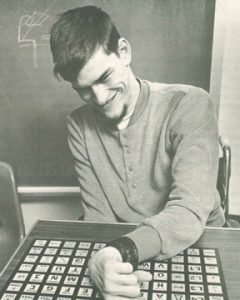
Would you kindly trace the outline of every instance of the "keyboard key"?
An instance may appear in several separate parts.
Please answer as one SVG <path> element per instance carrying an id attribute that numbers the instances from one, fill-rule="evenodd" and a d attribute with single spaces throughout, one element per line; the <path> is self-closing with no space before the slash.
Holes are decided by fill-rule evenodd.
<path id="1" fill-rule="evenodd" d="M 57 240 L 53 240 L 49 242 L 48 247 L 56 247 L 56 248 L 60 247 L 60 246 L 62 242 Z"/>
<path id="2" fill-rule="evenodd" d="M 171 261 L 174 263 L 183 263 L 184 261 L 184 257 L 179 255 L 176 256 L 171 259 Z"/>
<path id="3" fill-rule="evenodd" d="M 90 276 L 90 272 L 88 266 L 85 270 L 84 276 L 85 275 Z"/>
<path id="4" fill-rule="evenodd" d="M 184 265 L 182 264 L 172 264 L 172 271 L 175 272 L 184 272 Z"/>
<path id="5" fill-rule="evenodd" d="M 41 274 L 36 273 L 32 274 L 32 275 L 30 279 L 30 282 L 36 282 L 41 283 L 43 280 L 45 276 L 45 274 Z"/>
<path id="6" fill-rule="evenodd" d="M 19 269 L 20 271 L 24 271 L 29 272 L 32 270 L 33 266 L 33 264 L 21 264 L 20 268 Z"/>
<path id="7" fill-rule="evenodd" d="M 187 259 L 189 264 L 200 264 L 201 262 L 200 257 L 196 256 L 189 256 Z"/>
<path id="8" fill-rule="evenodd" d="M 24 290 L 24 292 L 31 293 L 37 293 L 38 290 L 40 285 L 38 284 L 27 284 Z"/>
<path id="9" fill-rule="evenodd" d="M 89 287 L 93 286 L 92 282 L 90 278 L 91 277 L 86 277 L 86 276 L 82 278 L 81 285 L 84 286 L 89 286 Z"/>
<path id="10" fill-rule="evenodd" d="M 135 299 L 140 300 L 147 300 L 148 298 L 148 293 L 146 292 L 142 292 L 141 290 L 140 295 Z"/>
<path id="11" fill-rule="evenodd" d="M 45 273 L 48 271 L 49 267 L 49 265 L 37 265 L 35 269 L 36 272 Z"/>
<path id="12" fill-rule="evenodd" d="M 190 293 L 204 293 L 204 289 L 203 285 L 199 284 L 190 284 Z"/>
<path id="13" fill-rule="evenodd" d="M 186 300 L 186 296 L 183 294 L 179 294 L 173 293 L 171 296 L 171 300 Z"/>
<path id="14" fill-rule="evenodd" d="M 47 279 L 46 281 L 47 283 L 58 284 L 60 283 L 62 277 L 61 275 L 51 274 L 50 274 Z"/>
<path id="15" fill-rule="evenodd" d="M 138 269 L 141 270 L 150 270 L 151 266 L 151 263 L 149 262 L 145 262 L 143 263 L 138 265 Z"/>
<path id="16" fill-rule="evenodd" d="M 167 263 L 160 263 L 156 262 L 158 263 L 154 263 L 154 270 L 165 271 L 167 271 L 168 267 Z"/>
<path id="17" fill-rule="evenodd" d="M 219 285 L 208 285 L 208 290 L 209 294 L 222 294 L 222 287 Z"/>
<path id="18" fill-rule="evenodd" d="M 83 258 L 73 258 L 72 263 L 72 265 L 77 266 L 83 266 L 85 262 L 85 259 Z"/>
<path id="19" fill-rule="evenodd" d="M 24 262 L 35 263 L 37 261 L 38 257 L 37 255 L 27 255 L 24 260 Z"/>
<path id="20" fill-rule="evenodd" d="M 34 246 L 44 247 L 46 245 L 47 241 L 48 240 L 36 240 L 34 244 Z"/>
<path id="21" fill-rule="evenodd" d="M 165 272 L 154 272 L 154 277 L 153 275 L 155 281 L 156 280 L 165 280 L 166 282 L 167 278 L 167 273 Z"/>
<path id="22" fill-rule="evenodd" d="M 40 260 L 40 263 L 45 264 L 51 264 L 54 258 L 54 256 L 42 256 Z"/>
<path id="23" fill-rule="evenodd" d="M 207 275 L 207 282 L 210 283 L 220 283 L 220 276 L 216 275 Z"/>
<path id="24" fill-rule="evenodd" d="M 157 293 L 153 292 L 152 295 L 152 300 L 167 300 L 167 294 L 165 293 Z"/>
<path id="25" fill-rule="evenodd" d="M 63 274 L 66 268 L 65 266 L 53 266 L 51 272 L 54 273 L 59 274 Z"/>
<path id="26" fill-rule="evenodd" d="M 88 255 L 88 250 L 84 249 L 78 249 L 75 254 L 75 256 L 79 256 L 78 257 L 80 256 L 85 257 Z"/>
<path id="27" fill-rule="evenodd" d="M 179 283 L 172 283 L 171 286 L 172 291 L 175 292 L 183 292 L 184 294 L 185 290 L 185 284 Z"/>
<path id="28" fill-rule="evenodd" d="M 56 262 L 55 260 L 55 264 L 66 265 L 67 265 L 70 259 L 69 257 L 65 257 L 61 256 L 62 257 L 57 257 Z"/>
<path id="29" fill-rule="evenodd" d="M 167 291 L 167 283 L 165 282 L 153 282 L 153 290 L 158 291 Z"/>
<path id="30" fill-rule="evenodd" d="M 219 270 L 217 266 L 205 266 L 206 273 L 211 274 L 219 274 Z"/>
<path id="31" fill-rule="evenodd" d="M 200 253 L 199 249 L 194 248 L 191 248 L 187 249 L 187 254 L 190 255 L 200 255 Z"/>
<path id="32" fill-rule="evenodd" d="M 47 296 L 41 295 L 36 299 L 39 300 L 51 300 L 54 298 L 51 296 Z"/>
<path id="33" fill-rule="evenodd" d="M 206 256 L 216 256 L 216 254 L 215 249 L 203 249 L 203 254 Z"/>
<path id="34" fill-rule="evenodd" d="M 60 295 L 63 295 L 72 296 L 75 290 L 75 287 L 63 286 L 60 291 Z"/>
<path id="35" fill-rule="evenodd" d="M 40 254 L 42 252 L 43 248 L 37 247 L 32 247 L 29 252 L 31 254 Z"/>
<path id="36" fill-rule="evenodd" d="M 12 282 L 8 285 L 7 291 L 14 291 L 18 292 L 21 288 L 23 284 L 22 283 L 18 283 Z"/>
<path id="37" fill-rule="evenodd" d="M 58 249 L 56 248 L 47 248 L 44 253 L 46 255 L 55 255 L 57 253 Z"/>
<path id="38" fill-rule="evenodd" d="M 204 261 L 206 265 L 216 265 L 217 263 L 217 261 L 215 257 L 204 257 Z"/>
<path id="39" fill-rule="evenodd" d="M 13 280 L 16 281 L 23 281 L 21 282 L 25 281 L 28 276 L 28 273 L 25 273 L 17 272 L 14 277 Z"/>
<path id="40" fill-rule="evenodd" d="M 19 299 L 20 300 L 33 300 L 35 296 L 36 295 L 32 295 L 22 294 Z"/>
<path id="41" fill-rule="evenodd" d="M 90 298 L 92 296 L 93 290 L 92 288 L 80 288 L 78 292 L 78 296 L 81 297 L 88 297 Z"/>
<path id="42" fill-rule="evenodd" d="M 189 282 L 203 282 L 203 276 L 200 274 L 189 274 Z"/>
<path id="43" fill-rule="evenodd" d="M 4 293 L 2 297 L 1 296 L 1 300 L 14 300 L 16 298 L 17 294 L 9 293 Z"/>
<path id="44" fill-rule="evenodd" d="M 183 273 L 172 273 L 171 276 L 172 281 L 184 282 L 185 280 L 185 274 Z"/>
<path id="45" fill-rule="evenodd" d="M 55 294 L 58 287 L 59 286 L 51 285 L 44 285 L 42 289 L 41 293 L 46 294 L 54 295 Z"/>
<path id="46" fill-rule="evenodd" d="M 77 284 L 79 277 L 77 276 L 73 276 L 71 275 L 69 276 L 70 275 L 66 276 L 64 283 L 66 285 L 77 285 Z"/>
<path id="47" fill-rule="evenodd" d="M 106 245 L 106 243 L 95 243 L 93 249 L 98 250 L 104 248 Z"/>
<path id="48" fill-rule="evenodd" d="M 68 271 L 68 274 L 76 275 L 80 275 L 80 274 L 82 270 L 82 268 L 80 267 L 70 267 Z"/>
<path id="49" fill-rule="evenodd" d="M 74 248 L 76 246 L 76 242 L 74 241 L 65 241 L 63 247 L 66 248 Z"/>
<path id="50" fill-rule="evenodd" d="M 73 249 L 63 249 L 60 251 L 60 255 L 67 256 L 71 256 L 73 251 Z"/>
<path id="51" fill-rule="evenodd" d="M 201 273 L 202 271 L 202 269 L 200 265 L 188 265 L 188 271 L 191 273 Z"/>
<path id="52" fill-rule="evenodd" d="M 143 290 L 148 290 L 149 288 L 149 282 L 143 281 L 145 282 L 140 282 L 140 289 Z"/>
<path id="53" fill-rule="evenodd" d="M 80 242 L 78 248 L 87 249 L 89 249 L 91 247 L 91 243 L 89 242 Z"/>

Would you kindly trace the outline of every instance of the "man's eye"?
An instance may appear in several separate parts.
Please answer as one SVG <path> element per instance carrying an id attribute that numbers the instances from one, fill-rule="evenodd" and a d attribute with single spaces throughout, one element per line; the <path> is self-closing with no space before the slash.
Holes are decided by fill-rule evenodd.
<path id="1" fill-rule="evenodd" d="M 107 82 L 110 80 L 110 76 L 105 76 L 107 77 L 103 78 L 102 83 L 106 83 Z"/>
<path id="2" fill-rule="evenodd" d="M 74 88 L 74 89 L 79 95 L 83 95 L 87 93 L 88 93 L 88 88 Z"/>

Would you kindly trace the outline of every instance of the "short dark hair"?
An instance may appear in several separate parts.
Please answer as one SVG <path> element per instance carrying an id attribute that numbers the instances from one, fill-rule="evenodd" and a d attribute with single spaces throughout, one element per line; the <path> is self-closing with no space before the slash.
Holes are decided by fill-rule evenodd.
<path id="1" fill-rule="evenodd" d="M 98 7 L 94 6 L 85 6 L 83 7 L 78 7 L 67 11 L 60 15 L 59 19 L 53 24 L 50 34 L 50 45 L 54 63 L 54 73 L 57 77 L 61 76 L 63 79 L 71 82 L 77 77 L 79 72 L 96 50 L 102 45 L 107 54 L 114 52 L 118 55 L 118 42 L 120 35 L 109 15 Z"/>

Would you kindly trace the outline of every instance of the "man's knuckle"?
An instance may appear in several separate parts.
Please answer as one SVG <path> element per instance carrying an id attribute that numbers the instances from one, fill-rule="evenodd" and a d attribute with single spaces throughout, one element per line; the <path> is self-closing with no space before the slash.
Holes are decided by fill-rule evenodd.
<path id="1" fill-rule="evenodd" d="M 141 290 L 139 285 L 138 284 L 135 288 L 135 292 L 134 290 L 136 296 L 139 296 L 140 294 L 140 292 Z"/>
<path id="2" fill-rule="evenodd" d="M 106 274 L 110 272 L 111 272 L 112 266 L 108 261 L 104 264 L 103 269 L 105 274 L 106 272 Z"/>
<path id="3" fill-rule="evenodd" d="M 137 284 L 138 283 L 138 279 L 136 275 L 134 275 L 133 274 L 132 279 L 133 284 Z"/>
<path id="4" fill-rule="evenodd" d="M 109 293 L 111 293 L 112 289 L 112 286 L 107 278 L 108 277 L 104 277 L 103 282 L 103 288 L 104 292 Z"/>

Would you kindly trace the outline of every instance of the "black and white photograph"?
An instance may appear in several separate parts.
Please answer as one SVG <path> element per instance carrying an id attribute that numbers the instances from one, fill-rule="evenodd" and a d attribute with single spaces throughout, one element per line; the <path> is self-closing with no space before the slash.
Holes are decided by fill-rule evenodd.
<path id="1" fill-rule="evenodd" d="M 0 268 L 0 300 L 240 300 L 240 186 L 240 2 L 236 0 L 0 0 Z"/>

